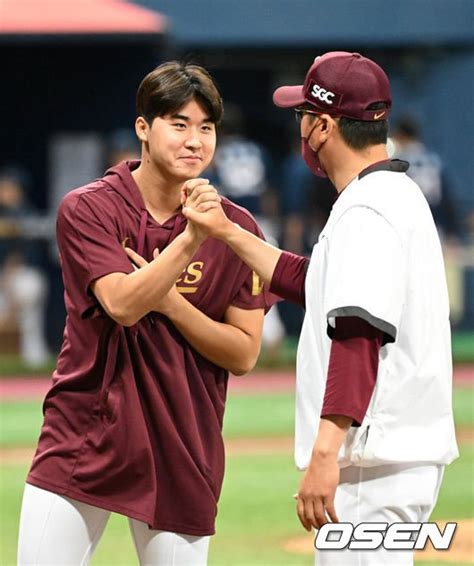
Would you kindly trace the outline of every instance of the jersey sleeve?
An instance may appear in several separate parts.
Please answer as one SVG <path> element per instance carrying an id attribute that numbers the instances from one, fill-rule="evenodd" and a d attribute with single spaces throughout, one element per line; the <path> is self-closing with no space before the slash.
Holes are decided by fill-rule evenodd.
<path id="1" fill-rule="evenodd" d="M 334 226 L 329 243 L 329 254 L 324 307 L 328 323 L 328 336 L 333 336 L 336 316 L 356 316 L 365 320 L 374 327 L 386 333 L 392 342 L 396 340 L 403 308 L 406 276 L 402 243 L 392 225 L 376 211 L 367 207 L 357 206 L 346 211 Z"/>
<path id="2" fill-rule="evenodd" d="M 239 259 L 241 273 L 240 274 L 239 283 L 231 300 L 230 305 L 249 310 L 263 308 L 267 313 L 272 305 L 281 300 L 281 298 L 270 292 L 268 286 L 264 285 L 257 273 L 252 270 L 243 262 Z M 241 227 L 265 240 L 265 237 L 255 221 L 249 214 L 244 217 L 240 217 L 237 222 Z"/>
<path id="3" fill-rule="evenodd" d="M 309 259 L 289 252 L 283 251 L 276 265 L 272 279 L 270 283 L 270 290 L 278 296 L 295 303 L 305 308 L 305 288 L 306 274 L 309 263 Z"/>
<path id="4" fill-rule="evenodd" d="M 57 239 L 65 289 L 73 306 L 78 310 L 80 316 L 84 318 L 91 315 L 99 304 L 89 287 L 93 281 L 105 275 L 116 272 L 130 273 L 134 270 L 120 242 L 120 237 L 111 218 L 100 212 L 83 199 L 68 195 L 63 200 L 58 211 L 57 224 Z"/>
<path id="5" fill-rule="evenodd" d="M 352 426 L 360 426 L 366 414 L 376 383 L 379 360 L 379 351 L 383 343 L 384 336 L 383 332 L 357 317 L 337 317 L 334 335 L 332 339 L 324 401 L 321 413 L 321 417 L 333 415 L 342 415 L 353 419 Z"/>

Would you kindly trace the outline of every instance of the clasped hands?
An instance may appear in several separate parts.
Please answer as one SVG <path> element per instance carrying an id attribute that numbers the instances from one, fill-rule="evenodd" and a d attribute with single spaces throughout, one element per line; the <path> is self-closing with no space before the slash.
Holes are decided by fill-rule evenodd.
<path id="1" fill-rule="evenodd" d="M 181 194 L 181 202 L 183 206 L 182 213 L 188 220 L 188 228 L 196 231 L 196 236 L 205 239 L 205 237 L 210 236 L 221 239 L 225 236 L 226 230 L 234 224 L 228 219 L 223 210 L 221 204 L 221 198 L 215 188 L 211 185 L 207 179 L 197 178 L 188 181 L 184 183 Z"/>

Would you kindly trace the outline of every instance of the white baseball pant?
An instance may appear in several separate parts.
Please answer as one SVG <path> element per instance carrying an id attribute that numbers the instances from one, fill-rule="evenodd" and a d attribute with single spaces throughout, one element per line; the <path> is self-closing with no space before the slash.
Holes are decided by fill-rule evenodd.
<path id="1" fill-rule="evenodd" d="M 381 522 L 385 523 L 414 522 L 427 522 L 437 500 L 445 466 L 435 465 L 386 465 L 366 468 L 353 466 L 342 469 L 335 499 L 335 507 L 339 521 L 352 523 L 354 527 L 362 522 Z M 339 550 L 316 550 L 316 566 L 413 566 L 413 551 L 390 551 L 383 548 L 369 551 Z"/>
<path id="2" fill-rule="evenodd" d="M 90 505 L 26 484 L 23 499 L 20 522 L 18 553 L 18 566 L 40 565 L 83 566 L 88 564 L 103 533 L 110 515 L 109 511 Z M 210 536 L 199 537 L 149 529 L 145 523 L 129 518 L 129 525 L 139 560 L 140 565 L 169 566 L 206 566 Z"/>

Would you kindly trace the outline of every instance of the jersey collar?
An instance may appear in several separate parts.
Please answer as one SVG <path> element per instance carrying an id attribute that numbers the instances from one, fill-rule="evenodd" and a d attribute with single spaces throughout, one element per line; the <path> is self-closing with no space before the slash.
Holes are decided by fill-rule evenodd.
<path id="1" fill-rule="evenodd" d="M 409 163 L 407 161 L 396 159 L 389 159 L 374 163 L 360 172 L 358 176 L 358 180 L 360 180 L 367 175 L 374 172 L 380 171 L 403 172 L 403 173 L 407 171 L 409 167 Z"/>

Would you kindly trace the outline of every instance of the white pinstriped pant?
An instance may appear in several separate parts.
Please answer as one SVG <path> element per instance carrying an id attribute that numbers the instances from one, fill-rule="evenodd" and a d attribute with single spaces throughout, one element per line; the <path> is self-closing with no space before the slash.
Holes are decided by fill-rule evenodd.
<path id="1" fill-rule="evenodd" d="M 103 533 L 110 515 L 109 511 L 90 505 L 26 484 L 24 493 L 21 513 L 18 552 L 18 566 L 40 565 L 83 566 L 88 564 Z M 168 566 L 206 566 L 210 536 L 199 537 L 149 529 L 145 523 L 133 519 L 129 519 L 131 533 L 141 565 Z"/>

